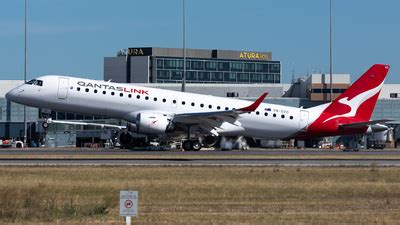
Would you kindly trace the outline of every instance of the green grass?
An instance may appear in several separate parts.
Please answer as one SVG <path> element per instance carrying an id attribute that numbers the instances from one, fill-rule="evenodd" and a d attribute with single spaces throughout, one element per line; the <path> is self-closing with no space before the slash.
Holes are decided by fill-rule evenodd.
<path id="1" fill-rule="evenodd" d="M 295 168 L 261 167 L 136 167 L 129 166 L 112 167 L 0 167 L 0 224 L 122 224 L 123 220 L 119 215 L 119 191 L 129 189 L 139 191 L 139 216 L 133 219 L 133 224 L 264 224 L 397 224 L 400 219 L 400 168 Z"/>

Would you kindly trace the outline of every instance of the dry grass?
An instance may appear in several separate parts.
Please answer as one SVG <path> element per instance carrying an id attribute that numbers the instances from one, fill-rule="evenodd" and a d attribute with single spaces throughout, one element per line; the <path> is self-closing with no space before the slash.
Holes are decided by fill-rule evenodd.
<path id="1" fill-rule="evenodd" d="M 119 190 L 130 189 L 139 190 L 139 217 L 134 218 L 133 222 L 143 224 L 398 224 L 400 220 L 400 168 L 303 168 L 249 167 L 110 167 L 0 167 L 0 224 L 121 224 L 123 220 L 119 215 Z"/>

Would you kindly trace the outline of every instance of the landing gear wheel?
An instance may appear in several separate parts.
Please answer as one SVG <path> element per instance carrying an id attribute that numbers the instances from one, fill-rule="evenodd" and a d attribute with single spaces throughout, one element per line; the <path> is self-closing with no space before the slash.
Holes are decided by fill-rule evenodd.
<path id="1" fill-rule="evenodd" d="M 202 147 L 200 142 L 198 141 L 191 141 L 191 149 L 194 151 L 199 151 L 201 148 Z"/>
<path id="2" fill-rule="evenodd" d="M 46 129 L 47 129 L 49 125 L 48 124 L 47 122 L 43 122 L 42 125 L 43 128 Z"/>
<path id="3" fill-rule="evenodd" d="M 190 151 L 191 149 L 191 142 L 189 141 L 183 141 L 182 144 L 182 148 L 186 151 Z"/>

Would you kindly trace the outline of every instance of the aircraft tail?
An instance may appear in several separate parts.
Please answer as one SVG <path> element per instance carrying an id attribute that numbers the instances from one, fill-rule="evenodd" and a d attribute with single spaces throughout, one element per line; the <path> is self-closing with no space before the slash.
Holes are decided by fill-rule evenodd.
<path id="1" fill-rule="evenodd" d="M 375 64 L 369 69 L 342 94 L 338 97 L 322 112 L 321 116 L 317 119 L 320 124 L 328 123 L 330 121 L 336 121 L 336 123 L 345 123 L 369 121 L 371 117 L 385 79 L 389 69 L 389 65 Z"/>

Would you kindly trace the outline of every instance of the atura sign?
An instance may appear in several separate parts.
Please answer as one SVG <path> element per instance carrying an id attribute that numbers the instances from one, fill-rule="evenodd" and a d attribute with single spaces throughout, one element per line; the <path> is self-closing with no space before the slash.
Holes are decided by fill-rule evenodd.
<path id="1" fill-rule="evenodd" d="M 138 192 L 136 191 L 120 191 L 120 216 L 128 216 L 132 217 L 137 216 L 138 212 L 137 210 L 138 208 Z"/>
<path id="2" fill-rule="evenodd" d="M 251 52 L 240 52 L 240 59 L 244 59 L 259 60 L 269 60 L 268 55 L 263 53 Z"/>

